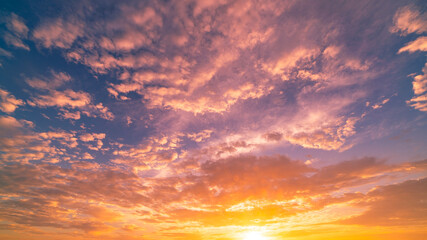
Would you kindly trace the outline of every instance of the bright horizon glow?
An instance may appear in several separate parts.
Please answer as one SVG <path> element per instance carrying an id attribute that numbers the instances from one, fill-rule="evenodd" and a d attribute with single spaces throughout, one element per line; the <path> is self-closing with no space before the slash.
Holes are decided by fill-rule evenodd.
<path id="1" fill-rule="evenodd" d="M 241 240 L 270 240 L 270 239 L 263 235 L 263 233 L 259 231 L 250 231 L 245 233 L 243 239 Z"/>

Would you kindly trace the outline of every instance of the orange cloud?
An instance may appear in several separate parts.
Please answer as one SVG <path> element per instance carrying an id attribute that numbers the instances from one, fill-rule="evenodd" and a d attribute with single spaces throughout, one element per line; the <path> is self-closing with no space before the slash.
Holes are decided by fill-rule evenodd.
<path id="1" fill-rule="evenodd" d="M 415 96 L 407 102 L 410 105 L 416 109 L 420 110 L 421 111 L 427 111 L 427 63 L 426 63 L 423 69 L 423 74 L 418 75 L 414 76 L 414 80 L 412 83 Z"/>
<path id="2" fill-rule="evenodd" d="M 409 43 L 405 46 L 400 49 L 399 49 L 398 53 L 407 52 L 412 53 L 418 51 L 427 51 L 427 37 L 418 37 L 417 39 Z M 427 25 L 427 22 L 426 23 Z"/>
<path id="3" fill-rule="evenodd" d="M 0 90 L 0 110 L 6 113 L 11 113 L 15 111 L 15 109 L 22 105 L 24 105 L 24 103 L 22 100 L 14 98 L 16 97 L 14 96 L 5 90 L 1 89 Z"/>
<path id="4" fill-rule="evenodd" d="M 427 178 L 421 178 L 423 179 L 406 181 L 398 184 L 381 187 L 371 191 L 361 201 L 355 204 L 360 206 L 367 207 L 367 210 L 360 215 L 356 216 L 340 221 L 340 223 L 349 224 L 354 224 L 376 226 L 395 226 L 404 225 L 408 226 L 421 225 L 425 225 L 427 222 L 424 211 L 427 207 L 426 199 L 427 195 L 424 190 L 427 186 Z"/>

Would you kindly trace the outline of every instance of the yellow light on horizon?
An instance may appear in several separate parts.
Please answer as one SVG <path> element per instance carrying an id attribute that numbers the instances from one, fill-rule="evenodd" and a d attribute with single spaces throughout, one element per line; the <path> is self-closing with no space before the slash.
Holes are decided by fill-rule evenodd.
<path id="1" fill-rule="evenodd" d="M 270 240 L 261 233 L 263 232 L 256 231 L 249 231 L 244 234 L 244 236 L 243 240 Z"/>

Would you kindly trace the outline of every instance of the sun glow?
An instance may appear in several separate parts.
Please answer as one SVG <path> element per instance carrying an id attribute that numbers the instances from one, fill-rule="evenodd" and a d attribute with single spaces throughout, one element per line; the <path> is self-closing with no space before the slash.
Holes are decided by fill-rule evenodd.
<path id="1" fill-rule="evenodd" d="M 251 232 L 246 232 L 244 235 L 243 240 L 268 240 L 270 239 L 266 237 L 261 233 L 263 232 L 255 231 L 249 231 Z"/>

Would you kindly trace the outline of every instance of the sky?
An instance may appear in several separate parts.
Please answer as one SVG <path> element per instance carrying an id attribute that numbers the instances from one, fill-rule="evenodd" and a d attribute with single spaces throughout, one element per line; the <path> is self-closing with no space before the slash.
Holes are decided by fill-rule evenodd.
<path id="1" fill-rule="evenodd" d="M 251 240 L 395 239 L 421 240 L 427 237 L 427 1 L 225 0 L 163 0 L 131 1 L 95 0 L 56 1 L 6 0 L 0 2 L 0 238 L 6 240 L 71 240 L 75 239 L 132 240 L 176 239 Z"/>

